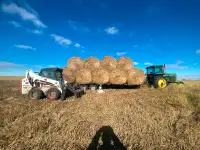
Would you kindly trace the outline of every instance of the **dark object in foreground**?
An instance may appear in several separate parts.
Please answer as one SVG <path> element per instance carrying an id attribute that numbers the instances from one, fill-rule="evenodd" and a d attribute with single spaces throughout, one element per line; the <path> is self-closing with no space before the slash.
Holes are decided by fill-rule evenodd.
<path id="1" fill-rule="evenodd" d="M 115 134 L 113 130 L 110 126 L 102 126 L 96 133 L 92 140 L 92 141 L 88 147 L 87 150 L 126 150 L 126 147 L 123 145 Z M 102 139 L 102 145 L 101 145 L 98 143 L 100 138 Z"/>

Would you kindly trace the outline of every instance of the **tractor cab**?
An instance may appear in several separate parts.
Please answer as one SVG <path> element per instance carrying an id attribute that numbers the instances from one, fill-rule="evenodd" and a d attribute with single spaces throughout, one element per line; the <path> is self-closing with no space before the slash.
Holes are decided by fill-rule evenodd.
<path id="1" fill-rule="evenodd" d="M 41 69 L 41 70 L 38 75 L 44 77 L 54 80 L 58 81 L 62 80 L 62 69 L 58 68 L 45 68 Z"/>
<path id="2" fill-rule="evenodd" d="M 161 75 L 165 73 L 166 69 L 165 71 L 165 65 L 153 65 L 155 66 L 150 66 L 146 68 L 147 70 L 147 76 L 157 75 Z"/>

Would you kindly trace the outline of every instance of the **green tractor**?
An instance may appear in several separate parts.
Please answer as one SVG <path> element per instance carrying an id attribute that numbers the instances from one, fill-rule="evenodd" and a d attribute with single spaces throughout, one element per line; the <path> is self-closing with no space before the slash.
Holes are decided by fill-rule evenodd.
<path id="1" fill-rule="evenodd" d="M 185 84 L 181 81 L 177 81 L 177 75 L 174 73 L 166 73 L 166 66 L 164 65 L 152 65 L 154 66 L 150 66 L 146 68 L 146 81 L 149 86 L 153 86 L 155 88 L 162 88 L 162 89 L 167 87 L 170 83 L 183 84 Z"/>

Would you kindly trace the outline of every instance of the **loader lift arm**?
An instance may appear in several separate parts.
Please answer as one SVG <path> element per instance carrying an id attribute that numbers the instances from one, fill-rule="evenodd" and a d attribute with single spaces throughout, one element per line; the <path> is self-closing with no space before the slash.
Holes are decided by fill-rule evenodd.
<path id="1" fill-rule="evenodd" d="M 61 100 L 67 99 L 66 98 L 68 91 L 72 92 L 75 96 L 77 98 L 81 96 L 81 94 L 85 93 L 84 92 L 84 88 L 79 85 L 67 84 L 66 84 L 62 86 L 62 91 Z"/>

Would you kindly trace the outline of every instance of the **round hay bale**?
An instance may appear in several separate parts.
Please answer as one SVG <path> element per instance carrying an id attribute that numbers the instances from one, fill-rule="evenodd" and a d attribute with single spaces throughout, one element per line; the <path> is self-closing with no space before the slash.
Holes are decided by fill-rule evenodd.
<path id="1" fill-rule="evenodd" d="M 81 70 L 77 70 L 75 73 L 75 79 L 76 83 L 81 84 L 88 84 L 92 82 L 92 78 L 90 70 L 86 69 L 79 69 Z"/>
<path id="2" fill-rule="evenodd" d="M 92 71 L 98 68 L 99 68 L 100 64 L 99 60 L 95 57 L 91 57 L 87 58 L 84 62 L 84 68 L 88 69 Z"/>
<path id="3" fill-rule="evenodd" d="M 92 82 L 98 84 L 105 84 L 109 82 L 109 74 L 105 69 L 99 68 L 97 69 L 95 69 L 92 73 Z"/>
<path id="4" fill-rule="evenodd" d="M 114 57 L 110 56 L 106 56 L 101 60 L 100 65 L 101 67 L 110 72 L 115 69 L 116 69 L 117 63 L 117 61 Z"/>
<path id="5" fill-rule="evenodd" d="M 69 59 L 68 62 L 68 68 L 72 69 L 74 71 L 78 70 L 82 68 L 83 68 L 83 63 L 84 61 L 79 57 L 73 57 Z"/>
<path id="6" fill-rule="evenodd" d="M 119 69 L 128 70 L 134 67 L 134 65 L 133 61 L 129 58 L 124 56 L 124 57 L 119 58 L 117 62 L 117 68 Z"/>
<path id="7" fill-rule="evenodd" d="M 123 70 L 117 69 L 113 70 L 110 74 L 110 83 L 113 84 L 120 85 L 121 84 L 125 84 L 127 80 L 127 72 Z"/>
<path id="8" fill-rule="evenodd" d="M 140 69 L 136 68 L 131 68 L 133 69 L 128 70 L 128 77 L 127 81 L 128 85 L 140 85 L 144 83 L 146 77 L 144 71 Z"/>
<path id="9" fill-rule="evenodd" d="M 70 82 L 68 83 L 73 83 L 75 80 L 74 71 L 72 69 L 65 67 L 67 68 L 63 68 L 63 78 L 64 80 Z"/>

